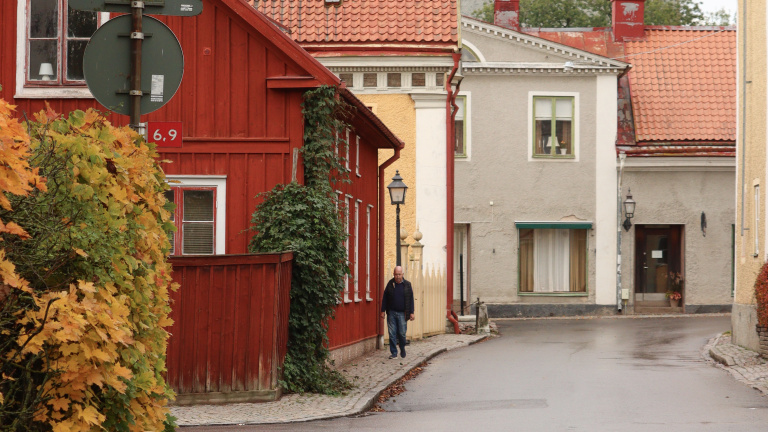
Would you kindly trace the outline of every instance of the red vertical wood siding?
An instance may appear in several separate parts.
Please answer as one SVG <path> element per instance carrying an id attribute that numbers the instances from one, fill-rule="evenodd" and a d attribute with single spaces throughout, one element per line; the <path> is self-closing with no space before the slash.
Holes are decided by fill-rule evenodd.
<path id="1" fill-rule="evenodd" d="M 349 210 L 352 216 L 350 223 L 349 261 L 351 270 L 355 270 L 354 253 L 355 236 L 354 224 L 357 217 L 359 222 L 359 278 L 360 302 L 354 302 L 354 273 L 350 277 L 349 296 L 353 301 L 348 303 L 342 303 L 336 308 L 335 318 L 329 322 L 329 349 L 335 349 L 359 342 L 377 336 L 377 323 L 380 318 L 376 307 L 377 303 L 376 299 L 380 296 L 378 260 L 378 162 L 377 149 L 370 146 L 361 138 L 360 147 L 360 170 L 361 176 L 357 176 L 355 168 L 356 155 L 355 136 L 353 131 L 350 135 L 350 183 L 337 185 L 337 189 L 342 191 L 342 198 L 348 194 L 352 196 Z M 371 224 L 368 228 L 371 241 L 370 254 L 366 256 L 366 210 L 371 204 Z M 365 291 L 366 283 L 365 274 L 366 270 L 365 265 L 370 259 L 371 267 L 368 282 L 371 287 L 371 301 L 366 300 Z M 354 201 L 361 199 L 359 214 L 355 214 Z"/>
<path id="2" fill-rule="evenodd" d="M 170 259 L 174 267 L 173 280 L 180 284 L 180 288 L 171 294 L 173 324 L 167 350 L 167 382 L 179 394 L 249 391 L 271 391 L 276 389 L 280 371 L 286 352 L 292 253 L 281 254 L 227 255 L 200 257 L 174 257 Z"/>

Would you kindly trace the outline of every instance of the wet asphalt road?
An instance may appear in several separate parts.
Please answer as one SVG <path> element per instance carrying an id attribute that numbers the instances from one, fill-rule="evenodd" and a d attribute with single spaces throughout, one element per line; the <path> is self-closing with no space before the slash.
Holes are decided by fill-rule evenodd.
<path id="1" fill-rule="evenodd" d="M 448 352 L 432 360 L 424 373 L 406 384 L 407 391 L 391 400 L 383 408 L 387 411 L 359 417 L 283 425 L 219 428 L 194 428 L 195 431 L 239 431 L 243 430 L 274 431 L 350 430 L 537 431 L 768 431 L 768 397 L 736 381 L 726 372 L 705 361 L 700 352 L 710 338 L 730 328 L 730 316 L 678 318 L 496 321 L 502 336 L 470 347 Z"/>

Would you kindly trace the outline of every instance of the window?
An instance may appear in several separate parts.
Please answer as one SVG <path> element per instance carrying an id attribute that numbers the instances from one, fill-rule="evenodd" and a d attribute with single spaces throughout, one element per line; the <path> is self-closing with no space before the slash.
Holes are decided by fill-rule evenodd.
<path id="1" fill-rule="evenodd" d="M 171 188 L 165 195 L 167 200 L 177 205 L 172 218 L 178 230 L 171 235 L 171 255 L 211 255 L 224 253 L 225 219 L 224 213 L 225 179 L 218 177 L 209 178 L 194 176 L 185 176 L 174 179 L 169 177 Z"/>
<path id="2" fill-rule="evenodd" d="M 350 204 L 351 195 L 347 194 L 345 196 L 345 203 L 344 210 L 346 213 L 344 216 L 344 220 L 346 236 L 345 240 L 346 260 L 348 267 L 350 263 L 350 232 L 350 221 L 351 217 Z M 345 303 L 351 302 L 349 295 L 350 295 L 349 282 L 349 275 L 347 274 L 344 278 L 344 290 L 343 299 Z"/>
<path id="3" fill-rule="evenodd" d="M 455 102 L 458 108 L 454 117 L 455 139 L 455 157 L 466 158 L 467 156 L 466 138 L 467 136 L 465 124 L 467 97 L 465 96 L 457 96 Z"/>
<path id="4" fill-rule="evenodd" d="M 580 293 L 585 295 L 587 286 L 587 229 L 583 228 L 574 229 L 567 225 L 557 228 L 558 224 L 518 224 L 519 232 L 519 292 L 524 293 L 549 294 Z M 547 227 L 541 228 L 525 227 L 526 225 Z M 582 224 L 572 224 L 578 226 Z"/>
<path id="5" fill-rule="evenodd" d="M 362 201 L 358 199 L 355 203 L 355 216 L 354 239 L 354 286 L 354 298 L 355 302 L 361 301 L 359 290 L 359 231 L 360 213 L 359 211 Z"/>
<path id="6" fill-rule="evenodd" d="M 533 157 L 573 158 L 575 154 L 574 143 L 574 97 L 568 96 L 534 96 L 533 101 L 534 131 L 533 136 Z"/>
<path id="7" fill-rule="evenodd" d="M 754 234 L 754 251 L 753 256 L 755 257 L 759 256 L 759 241 L 760 203 L 760 187 L 757 183 L 754 187 L 754 215 L 755 219 Z"/>
<path id="8" fill-rule="evenodd" d="M 371 212 L 373 205 L 368 204 L 366 211 L 367 222 L 366 223 L 366 301 L 372 301 L 373 299 L 371 296 L 370 274 L 371 248 Z"/>
<path id="9" fill-rule="evenodd" d="M 95 12 L 75 10 L 67 7 L 67 0 L 28 0 L 27 29 L 27 40 L 26 79 L 27 84 L 44 85 L 84 84 L 83 65 L 83 55 L 88 41 L 98 27 L 100 15 Z"/>
<path id="10" fill-rule="evenodd" d="M 356 164 L 355 162 L 356 170 L 356 175 L 361 178 L 360 167 L 360 136 L 356 135 L 355 148 L 355 156 Z"/>

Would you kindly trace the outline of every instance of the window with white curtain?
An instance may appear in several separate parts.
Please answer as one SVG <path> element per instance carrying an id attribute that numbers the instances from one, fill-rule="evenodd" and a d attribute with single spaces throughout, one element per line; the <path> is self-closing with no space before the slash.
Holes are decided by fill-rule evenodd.
<path id="1" fill-rule="evenodd" d="M 533 136 L 533 157 L 574 158 L 575 154 L 574 145 L 574 135 L 573 131 L 575 106 L 574 97 L 566 96 L 534 96 L 533 101 L 534 131 Z"/>
<path id="2" fill-rule="evenodd" d="M 520 284 L 519 291 L 523 293 L 586 293 L 587 285 L 587 229 L 526 228 L 519 230 L 519 238 Z"/>

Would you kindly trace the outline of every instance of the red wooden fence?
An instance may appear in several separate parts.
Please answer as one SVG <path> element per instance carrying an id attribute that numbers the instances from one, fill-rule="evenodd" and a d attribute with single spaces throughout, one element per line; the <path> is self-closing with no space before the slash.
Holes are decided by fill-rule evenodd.
<path id="1" fill-rule="evenodd" d="M 173 268 L 173 278 L 181 287 L 171 295 L 171 317 L 174 321 L 167 350 L 167 381 L 177 394 L 176 404 L 257 401 L 274 400 L 280 397 L 278 382 L 287 347 L 292 258 L 291 252 L 272 254 L 224 255 L 169 258 Z"/>

